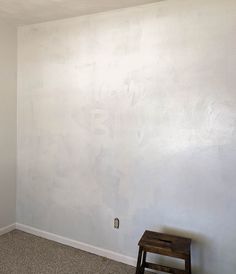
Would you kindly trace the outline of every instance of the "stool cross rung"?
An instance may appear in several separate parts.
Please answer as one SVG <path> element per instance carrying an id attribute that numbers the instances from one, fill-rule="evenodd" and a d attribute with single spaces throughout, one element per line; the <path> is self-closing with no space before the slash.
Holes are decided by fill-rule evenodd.
<path id="1" fill-rule="evenodd" d="M 175 274 L 184 274 L 187 273 L 183 270 L 178 269 L 174 268 L 172 268 L 165 266 L 152 263 L 150 263 L 146 262 L 145 265 L 146 268 L 155 270 L 159 271 L 164 272 Z"/>

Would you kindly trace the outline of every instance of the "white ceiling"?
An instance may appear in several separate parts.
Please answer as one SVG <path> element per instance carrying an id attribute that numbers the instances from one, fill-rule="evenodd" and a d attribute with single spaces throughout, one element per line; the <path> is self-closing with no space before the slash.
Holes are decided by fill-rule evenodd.
<path id="1" fill-rule="evenodd" d="M 159 0 L 0 0 L 0 17 L 14 21 L 16 24 L 21 25 L 47 21 L 71 17 L 100 12 L 116 9 L 134 6 L 156 2 Z"/>

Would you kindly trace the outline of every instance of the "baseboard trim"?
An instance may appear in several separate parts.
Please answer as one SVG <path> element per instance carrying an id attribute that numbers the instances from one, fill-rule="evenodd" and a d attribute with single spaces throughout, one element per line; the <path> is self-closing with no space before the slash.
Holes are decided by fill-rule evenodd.
<path id="1" fill-rule="evenodd" d="M 17 222 L 15 228 L 24 232 L 28 233 L 50 240 L 66 245 L 72 247 L 91 253 L 116 261 L 127 264 L 133 266 L 137 265 L 136 264 L 136 259 L 106 249 L 101 248 L 81 242 L 64 237 L 48 232 L 29 226 L 18 223 Z"/>
<path id="2" fill-rule="evenodd" d="M 11 225 L 1 228 L 0 229 L 0 236 L 10 232 L 14 230 L 15 228 L 16 230 L 16 224 L 11 224 Z"/>

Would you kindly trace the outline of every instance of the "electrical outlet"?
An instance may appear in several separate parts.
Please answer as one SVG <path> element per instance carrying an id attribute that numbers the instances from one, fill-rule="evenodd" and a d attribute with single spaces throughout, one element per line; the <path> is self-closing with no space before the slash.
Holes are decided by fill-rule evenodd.
<path id="1" fill-rule="evenodd" d="M 114 227 L 115 229 L 119 229 L 120 223 L 120 222 L 118 218 L 115 218 L 114 221 Z"/>

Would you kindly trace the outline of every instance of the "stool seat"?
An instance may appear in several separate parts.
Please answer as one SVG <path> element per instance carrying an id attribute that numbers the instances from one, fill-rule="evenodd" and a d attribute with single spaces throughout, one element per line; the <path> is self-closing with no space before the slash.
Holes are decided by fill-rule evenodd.
<path id="1" fill-rule="evenodd" d="M 145 231 L 138 244 L 139 246 L 139 253 L 136 271 L 136 274 L 143 274 L 146 268 L 148 268 L 165 272 L 172 273 L 191 274 L 191 239 L 177 236 L 150 231 Z M 146 262 L 146 253 L 148 252 L 163 255 L 185 260 L 185 270 L 181 270 L 177 269 Z"/>

